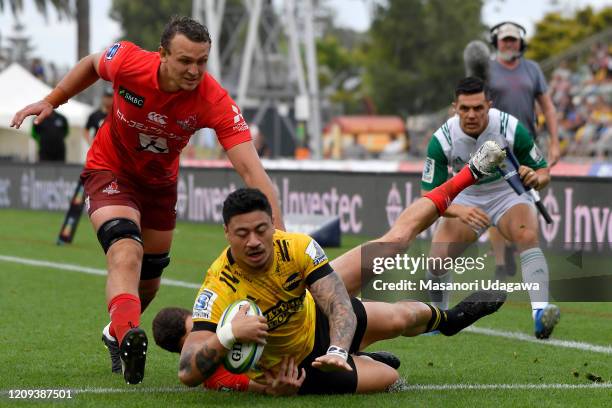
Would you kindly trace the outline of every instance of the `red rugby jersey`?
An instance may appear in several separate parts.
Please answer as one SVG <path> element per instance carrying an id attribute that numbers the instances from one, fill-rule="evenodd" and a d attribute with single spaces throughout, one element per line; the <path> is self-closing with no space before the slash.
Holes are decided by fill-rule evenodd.
<path id="1" fill-rule="evenodd" d="M 194 91 L 165 92 L 159 89 L 158 70 L 161 62 L 159 53 L 146 51 L 127 41 L 122 41 L 108 48 L 100 58 L 99 71 L 102 78 L 113 83 L 114 92 L 112 113 L 100 128 L 88 153 L 85 168 L 90 169 L 106 169 L 152 186 L 172 184 L 177 178 L 180 153 L 196 130 L 207 127 L 214 129 L 223 148 L 227 150 L 238 144 L 251 140 L 249 129 L 239 109 L 227 92 L 207 73 Z"/>

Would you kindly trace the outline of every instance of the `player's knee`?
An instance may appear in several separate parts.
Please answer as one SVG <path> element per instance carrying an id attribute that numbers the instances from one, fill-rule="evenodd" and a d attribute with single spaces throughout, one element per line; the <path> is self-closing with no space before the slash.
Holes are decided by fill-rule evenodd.
<path id="1" fill-rule="evenodd" d="M 122 241 L 117 241 L 107 253 L 107 262 L 109 271 L 113 270 L 132 271 L 137 274 L 140 269 L 143 253 L 142 246 L 137 244 L 132 240 L 120 240 Z"/>
<path id="2" fill-rule="evenodd" d="M 140 244 L 142 253 L 142 238 L 139 226 L 132 220 L 125 218 L 114 218 L 107 221 L 101 225 L 97 232 L 98 239 L 105 253 L 107 253 L 112 245 L 121 240 L 130 239 Z"/>
<path id="3" fill-rule="evenodd" d="M 537 232 L 532 229 L 526 228 L 522 228 L 516 235 L 516 239 L 515 243 L 521 248 L 528 248 L 533 247 L 538 245 L 539 241 Z"/>
<path id="4" fill-rule="evenodd" d="M 164 253 L 160 254 L 144 254 L 142 261 L 142 265 L 141 269 L 140 280 L 143 281 L 151 280 L 159 278 L 162 274 L 164 269 L 169 265 L 170 261 L 169 253 Z"/>

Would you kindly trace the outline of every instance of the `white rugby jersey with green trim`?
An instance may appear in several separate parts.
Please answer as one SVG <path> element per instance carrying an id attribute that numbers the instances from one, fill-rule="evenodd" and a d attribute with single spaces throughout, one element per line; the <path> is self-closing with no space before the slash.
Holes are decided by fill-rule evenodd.
<path id="1" fill-rule="evenodd" d="M 491 140 L 503 147 L 509 146 L 514 153 L 520 163 L 533 169 L 547 168 L 547 163 L 532 137 L 524 126 L 514 117 L 507 113 L 491 108 L 488 115 L 489 122 L 485 130 L 476 138 L 470 136 L 464 133 L 460 126 L 460 120 L 458 114 L 446 121 L 433 135 L 429 143 L 421 181 L 422 189 L 428 191 L 440 185 L 448 179 L 448 167 L 452 168 L 453 175 L 462 169 L 476 150 L 486 141 Z M 473 193 L 483 189 L 488 190 L 500 183 L 506 183 L 498 172 L 481 180 L 476 184 L 467 188 L 466 193 Z"/>

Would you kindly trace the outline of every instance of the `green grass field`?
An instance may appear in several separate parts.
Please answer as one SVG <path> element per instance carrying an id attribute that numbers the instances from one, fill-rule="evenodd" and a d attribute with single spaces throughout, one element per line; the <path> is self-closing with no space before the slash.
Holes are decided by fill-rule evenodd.
<path id="1" fill-rule="evenodd" d="M 390 394 L 326 397 L 272 398 L 247 394 L 206 392 L 182 387 L 177 378 L 178 357 L 152 345 L 149 352 L 145 381 L 139 386 L 126 386 L 121 376 L 111 374 L 107 353 L 100 341 L 101 330 L 108 320 L 104 295 L 105 277 L 95 271 L 104 269 L 105 261 L 88 221 L 84 217 L 73 245 L 59 247 L 54 244 L 63 216 L 59 213 L 0 210 L 0 406 L 38 406 L 51 403 L 85 407 L 212 406 L 334 406 L 338 407 L 361 406 L 611 406 L 612 397 L 612 303 L 561 303 L 562 319 L 553 336 L 554 341 L 542 342 L 531 341 L 533 327 L 528 304 L 511 300 L 496 314 L 477 323 L 476 327 L 494 330 L 489 332 L 465 332 L 453 337 L 425 336 L 398 339 L 377 344 L 374 348 L 392 351 L 402 359 L 400 373 L 407 383 L 405 391 Z M 172 263 L 164 274 L 165 278 L 199 285 L 209 264 L 225 245 L 221 227 L 179 223 L 172 252 Z M 165 285 L 143 317 L 143 325 L 150 334 L 152 316 L 162 307 L 176 305 L 191 308 L 197 290 L 193 288 Z M 9 399 L 9 390 L 16 389 L 72 389 L 72 399 L 51 401 Z M 327 250 L 331 259 L 366 238 L 344 237 L 344 248 Z M 595 383 L 588 378 L 589 373 L 602 378 L 603 383 Z M 83 273 L 84 268 L 93 269 L 94 274 Z M 29 261 L 43 261 L 35 265 Z"/>

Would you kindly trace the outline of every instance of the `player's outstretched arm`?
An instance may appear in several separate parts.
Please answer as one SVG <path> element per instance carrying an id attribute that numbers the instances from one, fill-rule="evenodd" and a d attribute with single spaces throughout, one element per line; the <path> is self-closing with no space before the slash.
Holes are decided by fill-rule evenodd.
<path id="1" fill-rule="evenodd" d="M 14 116 L 10 123 L 11 127 L 19 128 L 25 118 L 32 115 L 37 116 L 33 124 L 38 124 L 52 113 L 54 109 L 65 103 L 72 97 L 95 83 L 99 77 L 98 70 L 99 53 L 89 55 L 78 62 L 58 84 L 49 95 L 42 100 L 29 105 L 17 112 Z"/>
<path id="2" fill-rule="evenodd" d="M 200 384 L 214 373 L 228 350 L 223 346 L 214 332 L 206 331 L 196 331 L 189 334 L 182 348 L 179 364 L 179 378 L 182 383 L 189 386 L 196 386 Z"/>
<path id="3" fill-rule="evenodd" d="M 242 178 L 248 187 L 260 189 L 267 196 L 272 208 L 275 228 L 284 230 L 285 228 L 279 200 L 276 190 L 271 180 L 265 171 L 252 142 L 246 142 L 237 145 L 226 151 L 226 153 L 233 166 Z"/>
<path id="4" fill-rule="evenodd" d="M 230 324 L 224 325 L 225 331 L 218 328 L 216 333 L 206 330 L 192 331 L 187 337 L 181 351 L 178 376 L 181 382 L 189 386 L 197 386 L 214 374 L 223 358 L 232 347 L 235 342 L 255 342 L 265 345 L 267 336 L 267 324 L 264 316 L 248 316 L 248 306 L 241 309 L 232 320 Z"/>
<path id="5" fill-rule="evenodd" d="M 317 280 L 310 285 L 309 289 L 317 305 L 321 308 L 328 318 L 330 329 L 330 346 L 326 355 L 320 356 L 312 363 L 313 367 L 323 370 L 340 370 L 353 371 L 347 362 L 348 354 L 356 328 L 357 322 L 347 290 L 343 282 L 337 273 L 333 272 Z"/>

